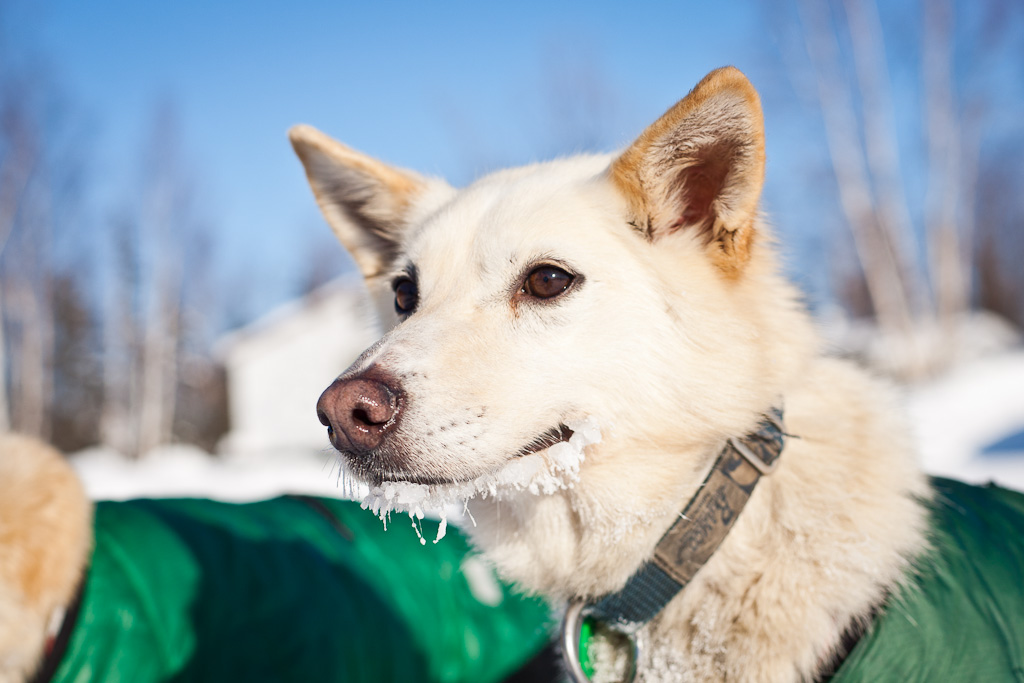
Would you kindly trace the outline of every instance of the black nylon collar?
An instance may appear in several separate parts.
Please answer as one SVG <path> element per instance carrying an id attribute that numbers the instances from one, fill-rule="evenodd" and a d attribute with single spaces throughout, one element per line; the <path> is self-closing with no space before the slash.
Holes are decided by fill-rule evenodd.
<path id="1" fill-rule="evenodd" d="M 78 583 L 75 593 L 67 606 L 59 629 L 52 642 L 48 643 L 43 658 L 32 677 L 28 679 L 29 683 L 50 683 L 55 675 L 68 647 L 73 632 L 77 623 L 82 604 L 87 582 L 90 572 L 90 565 L 86 564 Z"/>
<path id="2" fill-rule="evenodd" d="M 729 439 L 700 488 L 677 519 L 658 542 L 651 560 L 643 564 L 619 592 L 608 595 L 583 610 L 586 616 L 627 634 L 634 633 L 657 615 L 693 577 L 719 547 L 738 517 L 760 478 L 773 470 L 784 446 L 783 414 L 781 409 L 773 408 L 764 417 L 755 431 L 739 439 Z"/>

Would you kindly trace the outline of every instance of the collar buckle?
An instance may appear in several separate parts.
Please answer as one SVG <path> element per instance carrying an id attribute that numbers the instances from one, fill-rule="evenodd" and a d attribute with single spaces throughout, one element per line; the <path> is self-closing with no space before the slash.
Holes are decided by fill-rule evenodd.
<path id="1" fill-rule="evenodd" d="M 765 460 L 740 439 L 735 437 L 730 437 L 727 442 L 753 467 L 763 476 L 771 474 L 776 468 L 778 464 L 778 459 L 771 462 Z"/>

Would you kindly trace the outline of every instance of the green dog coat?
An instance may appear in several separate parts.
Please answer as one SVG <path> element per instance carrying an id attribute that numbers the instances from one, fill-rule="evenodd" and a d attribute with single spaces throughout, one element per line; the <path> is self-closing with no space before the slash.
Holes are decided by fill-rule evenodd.
<path id="1" fill-rule="evenodd" d="M 487 683 L 504 679 L 537 654 L 550 640 L 550 617 L 545 603 L 513 594 L 472 552 L 456 529 L 438 543 L 422 545 L 405 515 L 396 515 L 386 532 L 376 517 L 352 501 L 284 497 L 257 503 L 235 504 L 195 499 L 99 502 L 95 512 L 95 546 L 71 630 L 58 639 L 59 661 L 49 680 L 58 683 L 147 683 L 160 681 L 261 682 L 277 681 L 378 683 L 397 682 Z M 422 535 L 434 539 L 438 523 L 422 520 Z"/>

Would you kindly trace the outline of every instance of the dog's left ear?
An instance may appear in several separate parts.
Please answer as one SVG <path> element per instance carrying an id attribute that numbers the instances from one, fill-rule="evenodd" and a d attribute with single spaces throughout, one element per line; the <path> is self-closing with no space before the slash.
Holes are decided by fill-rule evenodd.
<path id="1" fill-rule="evenodd" d="M 686 97 L 648 128 L 610 167 L 611 179 L 627 199 L 635 224 L 654 240 L 680 230 L 694 231 L 708 246 L 711 258 L 722 271 L 733 276 L 739 274 L 748 259 L 755 230 L 754 226 L 764 173 L 764 142 L 762 113 L 757 93 L 743 74 L 732 66 L 710 72 Z"/>

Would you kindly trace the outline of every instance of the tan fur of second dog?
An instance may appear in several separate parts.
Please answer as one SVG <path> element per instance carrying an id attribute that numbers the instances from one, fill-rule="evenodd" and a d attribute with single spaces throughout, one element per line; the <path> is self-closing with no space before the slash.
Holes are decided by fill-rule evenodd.
<path id="1" fill-rule="evenodd" d="M 92 543 L 92 507 L 77 477 L 60 453 L 40 442 L 26 437 L 0 434 L 0 683 L 19 683 L 32 674 L 43 652 L 48 624 L 56 612 L 69 603 L 81 577 Z"/>

